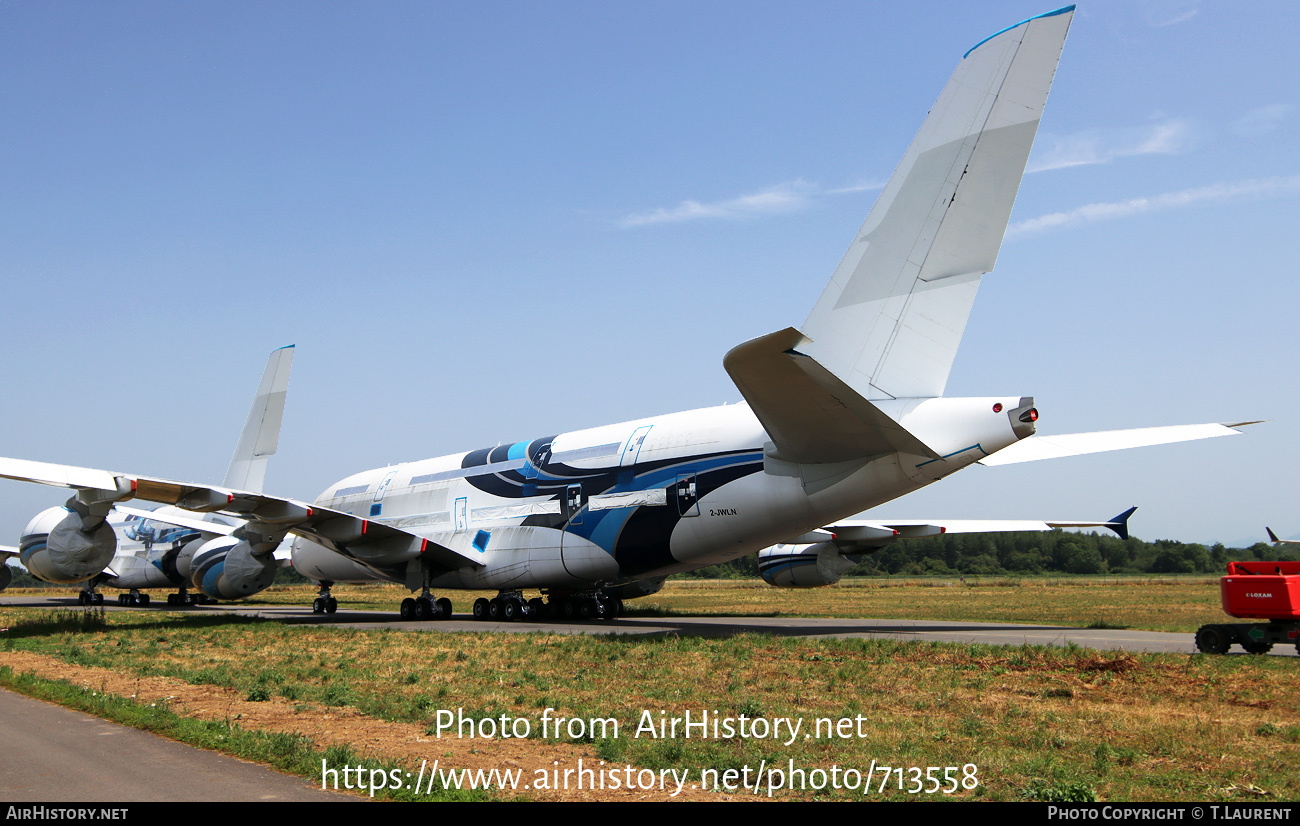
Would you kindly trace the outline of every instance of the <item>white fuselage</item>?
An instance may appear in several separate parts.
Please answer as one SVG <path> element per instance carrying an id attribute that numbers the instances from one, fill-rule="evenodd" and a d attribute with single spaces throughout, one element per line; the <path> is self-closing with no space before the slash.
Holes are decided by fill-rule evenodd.
<path id="1" fill-rule="evenodd" d="M 747 404 L 736 404 L 645 419 L 367 471 L 339 481 L 318 498 L 315 504 L 400 528 L 479 560 L 481 564 L 436 573 L 427 583 L 438 588 L 520 589 L 525 588 L 585 589 L 663 576 L 734 559 L 916 490 L 1017 440 L 1008 417 L 999 411 L 1016 407 L 1019 397 L 1003 399 L 933 399 L 892 402 L 891 414 L 943 458 L 889 453 L 830 464 L 794 464 L 777 458 L 767 435 Z M 299 537 L 293 543 L 294 567 L 311 578 L 341 582 L 384 579 L 421 587 L 420 559 L 371 564 L 354 561 Z"/>

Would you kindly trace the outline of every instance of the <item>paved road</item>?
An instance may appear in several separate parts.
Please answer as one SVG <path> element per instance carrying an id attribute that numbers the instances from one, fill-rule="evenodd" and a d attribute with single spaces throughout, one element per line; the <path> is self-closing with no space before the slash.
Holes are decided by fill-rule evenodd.
<path id="1" fill-rule="evenodd" d="M 48 803 L 258 801 L 356 801 L 360 798 L 323 791 L 307 780 L 282 774 L 258 765 L 193 747 L 0 689 L 0 743 L 4 744 L 3 770 L 0 774 L 0 800 L 9 802 Z"/>
<path id="2" fill-rule="evenodd" d="M 108 610 L 164 610 L 219 611 L 274 619 L 293 624 L 318 624 L 360 628 L 382 626 L 393 629 L 418 631 L 531 633 L 539 631 L 580 634 L 621 634 L 637 636 L 724 636 L 742 633 L 762 633 L 793 637 L 872 638 L 1008 645 L 1074 645 L 1089 649 L 1146 652 L 1196 653 L 1192 634 L 999 623 L 952 622 L 913 620 L 767 617 L 716 617 L 626 618 L 611 622 L 480 622 L 463 613 L 448 621 L 422 622 L 399 620 L 393 611 L 361 611 L 344 609 L 333 615 L 314 615 L 308 606 L 251 606 L 236 604 L 184 609 L 160 607 L 126 609 L 107 605 Z M 2 597 L 0 604 L 58 607 L 76 606 L 75 598 L 61 597 Z M 1295 648 L 1278 645 L 1272 655 L 1296 656 Z M 1245 654 L 1236 646 L 1229 654 Z"/>

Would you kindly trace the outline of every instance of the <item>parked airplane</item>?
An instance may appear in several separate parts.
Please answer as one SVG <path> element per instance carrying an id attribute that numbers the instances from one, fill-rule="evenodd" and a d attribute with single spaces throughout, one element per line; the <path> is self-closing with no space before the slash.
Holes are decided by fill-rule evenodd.
<path id="1" fill-rule="evenodd" d="M 446 618 L 453 607 L 433 589 L 493 589 L 499 596 L 476 603 L 473 613 L 515 618 L 535 612 L 616 616 L 621 598 L 654 592 L 670 573 L 716 564 L 798 538 L 930 484 L 973 463 L 999 464 L 1234 434 L 1230 426 L 1213 424 L 1049 437 L 1034 436 L 1038 414 L 1032 397 L 946 398 L 941 397 L 980 279 L 994 264 L 1073 13 L 1073 5 L 1024 21 L 979 42 L 962 59 L 802 328 L 787 328 L 736 346 L 723 361 L 745 402 L 522 441 L 359 473 L 330 486 L 313 504 L 263 494 L 238 485 L 213 486 L 0 458 L 0 476 L 76 489 L 66 518 L 48 534 L 51 555 L 113 542 L 102 520 L 115 503 L 135 498 L 247 520 L 228 537 L 225 576 L 260 582 L 272 552 L 290 535 L 295 568 L 322 583 L 324 600 L 335 582 L 386 580 L 421 593 L 402 602 L 403 617 Z M 551 602 L 524 601 L 523 589 L 539 589 Z"/>
<path id="2" fill-rule="evenodd" d="M 171 506 L 148 511 L 119 505 L 100 515 L 106 504 L 95 504 L 95 513 L 74 496 L 66 505 L 48 509 L 35 516 L 24 530 L 18 547 L 0 546 L 0 556 L 17 557 L 33 576 L 57 584 L 84 583 L 78 599 L 81 604 L 104 604 L 99 586 L 123 589 L 119 604 L 148 605 L 150 598 L 142 589 L 176 588 L 178 592 L 168 595 L 168 605 L 247 597 L 270 585 L 275 568 L 258 560 L 257 569 L 226 573 L 232 547 L 238 543 L 229 537 L 243 521 L 218 514 L 193 515 Z M 261 492 L 268 459 L 276 450 L 294 349 L 291 345 L 271 353 L 223 484 L 236 489 Z M 85 524 L 85 519 L 98 522 L 89 532 L 80 526 L 69 536 L 64 522 Z M 0 590 L 7 586 L 11 578 L 6 567 Z"/>

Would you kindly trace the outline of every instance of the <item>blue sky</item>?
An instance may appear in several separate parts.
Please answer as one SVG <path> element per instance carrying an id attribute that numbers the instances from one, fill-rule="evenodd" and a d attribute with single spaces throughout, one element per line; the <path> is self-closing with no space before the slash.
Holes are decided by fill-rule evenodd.
<path id="1" fill-rule="evenodd" d="M 5 154 L 0 261 L 8 311 L 0 328 L 0 455 L 206 481 L 221 479 L 268 351 L 298 345 L 281 446 L 266 479 L 268 492 L 310 500 L 335 480 L 361 469 L 739 399 L 720 362 L 734 344 L 802 321 L 960 56 L 985 36 L 1050 7 L 1040 3 L 238 3 L 9 3 L 0 6 L 0 126 Z M 1262 538 L 1264 525 L 1298 535 L 1295 240 L 1300 216 L 1298 14 L 1294 3 L 1100 2 L 1080 4 L 996 270 L 985 278 L 946 394 L 1036 396 L 1042 433 L 1267 418 L 1240 437 L 1019 466 L 973 468 L 880 510 L 891 517 L 1102 518 L 1138 504 L 1132 530 L 1141 537 L 1236 543 Z M 67 497 L 59 490 L 1 482 L 0 541 L 12 543 L 31 515 Z"/>

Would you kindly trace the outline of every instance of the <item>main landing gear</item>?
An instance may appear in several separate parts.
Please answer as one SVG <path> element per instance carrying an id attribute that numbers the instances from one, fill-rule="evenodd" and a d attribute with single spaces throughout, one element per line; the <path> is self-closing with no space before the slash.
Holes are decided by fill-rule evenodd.
<path id="1" fill-rule="evenodd" d="M 122 606 L 147 607 L 150 603 L 150 598 L 149 594 L 140 592 L 136 589 L 132 589 L 128 592 L 123 592 L 118 595 L 118 603 Z"/>
<path id="2" fill-rule="evenodd" d="M 200 605 L 215 604 L 216 601 L 201 593 L 189 594 L 186 588 L 181 588 L 178 593 L 167 595 L 167 602 L 168 606 L 177 606 Z"/>
<path id="3" fill-rule="evenodd" d="M 313 613 L 318 614 L 324 613 L 333 614 L 337 611 L 337 601 L 331 594 L 331 589 L 333 582 L 323 580 L 320 584 L 320 589 L 318 597 L 313 601 Z"/>
<path id="4" fill-rule="evenodd" d="M 572 593 L 549 593 L 549 602 L 536 597 L 526 602 L 520 591 L 502 591 L 494 599 L 480 598 L 474 602 L 473 613 L 475 619 L 498 621 L 544 621 L 548 619 L 581 620 L 612 620 L 623 614 L 623 600 L 595 591 Z"/>
<path id="5" fill-rule="evenodd" d="M 78 593 L 78 604 L 83 606 L 104 605 L 104 595 L 95 592 L 91 587 Z"/>
<path id="6" fill-rule="evenodd" d="M 422 621 L 451 619 L 453 607 L 451 601 L 447 598 L 440 598 L 435 600 L 429 590 L 425 589 L 419 597 L 403 599 L 400 608 L 400 615 L 403 620 L 417 620 Z"/>

